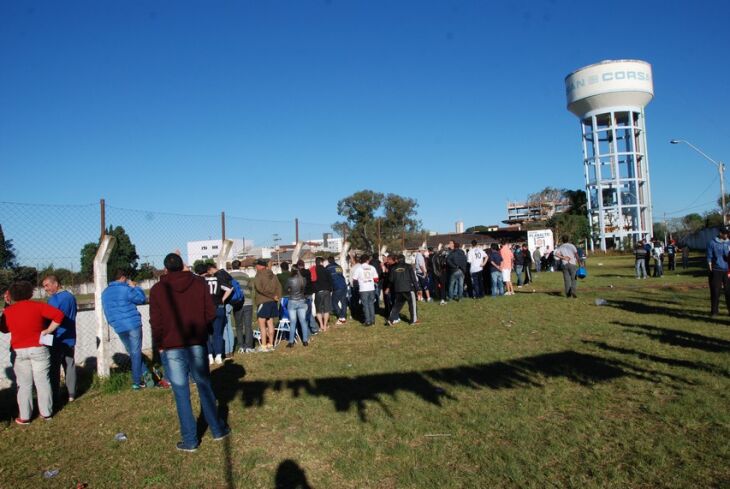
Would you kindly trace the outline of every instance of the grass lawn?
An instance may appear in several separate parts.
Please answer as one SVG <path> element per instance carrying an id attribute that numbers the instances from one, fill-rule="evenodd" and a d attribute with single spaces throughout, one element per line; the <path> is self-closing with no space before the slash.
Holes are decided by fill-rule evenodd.
<path id="1" fill-rule="evenodd" d="M 514 296 L 421 307 L 422 325 L 387 327 L 364 328 L 351 323 L 314 338 L 309 348 L 283 349 L 270 354 L 242 355 L 212 372 L 222 411 L 235 433 L 217 444 L 206 431 L 197 454 L 178 453 L 174 447 L 179 438 L 173 398 L 168 390 L 130 391 L 126 373 L 96 384 L 48 423 L 36 419 L 30 427 L 18 427 L 7 418 L 0 430 L 0 487 L 75 487 L 80 481 L 92 488 L 125 487 L 291 487 L 304 481 L 313 488 L 532 487 L 730 487 L 730 317 L 709 321 L 709 293 L 699 260 L 688 272 L 668 272 L 663 279 L 634 280 L 631 257 L 592 257 L 577 300 L 561 297 L 562 274 L 544 273 Z M 41 474 L 46 469 L 61 469 L 56 477 L 45 481 Z M 128 442 L 115 442 L 114 434 L 127 433 Z M 595 298 L 606 299 L 607 305 L 596 306 Z"/>

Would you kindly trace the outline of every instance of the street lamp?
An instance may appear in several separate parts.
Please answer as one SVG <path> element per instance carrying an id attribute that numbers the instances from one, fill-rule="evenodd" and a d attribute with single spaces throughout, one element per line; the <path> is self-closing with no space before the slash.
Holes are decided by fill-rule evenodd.
<path id="1" fill-rule="evenodd" d="M 716 161 L 701 150 L 686 140 L 680 140 L 672 139 L 669 144 L 678 144 L 682 143 L 686 144 L 716 166 L 718 170 L 720 178 L 722 212 L 723 224 L 727 226 L 726 198 L 724 180 L 724 173 L 725 165 L 721 162 Z"/>

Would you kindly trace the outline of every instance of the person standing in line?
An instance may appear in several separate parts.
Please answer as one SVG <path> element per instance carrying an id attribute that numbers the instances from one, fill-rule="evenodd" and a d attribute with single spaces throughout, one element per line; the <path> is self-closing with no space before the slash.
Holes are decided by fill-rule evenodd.
<path id="1" fill-rule="evenodd" d="M 681 249 L 682 257 L 682 263 L 683 269 L 687 269 L 689 265 L 689 252 L 690 252 L 688 243 L 687 245 L 686 243 Z"/>
<path id="2" fill-rule="evenodd" d="M 467 255 L 467 262 L 469 263 L 472 286 L 472 297 L 476 299 L 484 297 L 483 268 L 486 261 L 486 255 L 481 247 L 477 246 L 477 240 L 472 240 L 471 245 L 472 245 Z"/>
<path id="3" fill-rule="evenodd" d="M 448 267 L 446 263 L 448 255 L 448 250 L 443 249 L 436 252 L 432 255 L 432 262 L 434 281 L 435 282 L 434 286 L 441 305 L 446 305 L 448 297 L 447 287 L 448 281 Z"/>
<path id="4" fill-rule="evenodd" d="M 226 316 L 225 303 L 233 291 L 231 284 L 217 274 L 217 267 L 213 264 L 198 264 L 195 270 L 196 274 L 201 275 L 207 283 L 209 292 L 216 308 L 216 316 L 212 326 L 212 334 L 208 343 L 209 364 L 223 364 L 223 359 L 224 346 L 223 333 L 227 320 Z"/>
<path id="5" fill-rule="evenodd" d="M 528 247 L 527 243 L 523 243 L 521 251 L 524 257 L 524 272 L 523 285 L 526 285 L 532 281 L 531 271 L 532 257 Z"/>
<path id="6" fill-rule="evenodd" d="M 256 268 L 257 272 L 254 281 L 256 313 L 260 331 L 261 339 L 260 352 L 270 352 L 274 350 L 274 328 L 273 319 L 278 317 L 278 302 L 282 294 L 281 285 L 276 277 L 268 266 L 266 260 L 260 259 L 256 261 Z"/>
<path id="7" fill-rule="evenodd" d="M 252 323 L 253 317 L 253 293 L 252 280 L 247 274 L 240 270 L 241 264 L 240 260 L 235 260 L 231 263 L 232 269 L 230 273 L 231 277 L 238 281 L 244 295 L 244 300 L 242 306 L 233 308 L 233 315 L 235 326 L 239 353 L 255 353 Z"/>
<path id="8" fill-rule="evenodd" d="M 655 239 L 654 244 L 652 251 L 652 255 L 655 261 L 654 274 L 653 276 L 656 278 L 663 276 L 663 266 L 664 250 L 661 241 Z"/>
<path id="9" fill-rule="evenodd" d="M 369 264 L 369 255 L 363 254 L 360 258 L 360 266 L 356 268 L 352 276 L 352 280 L 357 283 L 357 287 L 359 291 L 363 312 L 365 326 L 372 326 L 375 322 L 374 298 L 375 290 L 375 282 L 378 277 L 377 270 Z"/>
<path id="10" fill-rule="evenodd" d="M 284 291 L 289 298 L 287 306 L 290 322 L 289 336 L 288 341 L 287 348 L 291 348 L 295 345 L 298 323 L 302 332 L 301 338 L 303 346 L 308 346 L 309 342 L 309 329 L 306 323 L 307 317 L 307 306 L 305 294 L 306 281 L 300 273 L 297 265 L 293 265 L 288 279 Z"/>
<path id="11" fill-rule="evenodd" d="M 315 293 L 315 304 L 316 316 L 320 330 L 324 332 L 328 331 L 329 325 L 329 317 L 332 310 L 332 296 L 333 286 L 330 274 L 323 265 L 324 261 L 322 257 L 316 257 L 315 262 L 315 267 L 317 279 L 314 283 Z"/>
<path id="12" fill-rule="evenodd" d="M 565 293 L 566 297 L 577 298 L 576 290 L 577 286 L 577 280 L 576 276 L 578 265 L 580 260 L 577 249 L 570 241 L 569 236 L 565 235 L 561 238 L 562 244 L 554 251 L 555 257 L 562 262 L 563 273 Z"/>
<path id="13" fill-rule="evenodd" d="M 50 379 L 54 400 L 54 405 L 58 406 L 60 402 L 60 373 L 63 368 L 65 379 L 65 383 L 68 393 L 68 401 L 73 402 L 76 397 L 76 386 L 77 376 L 75 362 L 76 325 L 77 303 L 75 297 L 68 290 L 61 290 L 61 284 L 59 278 L 53 274 L 48 274 L 41 283 L 45 291 L 49 296 L 47 303 L 63 312 L 64 318 L 60 326 L 55 330 L 53 343 L 50 348 Z"/>
<path id="14" fill-rule="evenodd" d="M 706 249 L 706 256 L 709 274 L 709 282 L 711 305 L 710 317 L 715 317 L 719 312 L 719 304 L 721 291 L 724 290 L 726 306 L 730 315 L 730 281 L 728 278 L 728 256 L 730 253 L 730 242 L 728 238 L 730 234 L 730 228 L 724 226 L 719 229 L 719 235 L 709 242 Z"/>
<path id="15" fill-rule="evenodd" d="M 286 297 L 286 285 L 290 276 L 291 276 L 289 263 L 285 261 L 280 264 L 281 272 L 276 275 L 282 287 L 283 293 L 285 294 L 284 297 Z"/>
<path id="16" fill-rule="evenodd" d="M 536 247 L 534 251 L 532 256 L 534 264 L 535 264 L 535 269 L 536 273 L 540 273 L 541 269 L 542 257 L 541 251 L 539 247 Z"/>
<path id="17" fill-rule="evenodd" d="M 454 300 L 458 302 L 463 296 L 464 288 L 464 279 L 468 265 L 466 256 L 459 243 L 450 239 L 448 246 L 450 251 L 446 259 L 449 275 L 449 282 L 448 293 L 449 299 Z"/>
<path id="18" fill-rule="evenodd" d="M 31 300 L 34 288 L 30 281 L 13 282 L 4 294 L 5 309 L 0 317 L 0 332 L 11 334 L 10 347 L 14 354 L 12 361 L 17 387 L 16 397 L 20 415 L 14 421 L 21 426 L 30 424 L 33 412 L 33 385 L 36 389 L 40 415 L 45 420 L 51 420 L 53 413 L 53 395 L 49 376 L 50 362 L 50 350 L 40 342 L 42 335 L 52 334 L 60 325 L 64 318 L 63 312 L 48 304 Z"/>
<path id="19" fill-rule="evenodd" d="M 501 267 L 502 275 L 502 281 L 503 281 L 505 290 L 504 295 L 514 295 L 514 291 L 511 280 L 511 275 L 514 262 L 514 255 L 510 247 L 507 243 L 504 243 L 500 249 L 500 253 L 502 257 L 502 263 Z"/>
<path id="20" fill-rule="evenodd" d="M 150 291 L 150 323 L 154 343 L 166 360 L 167 374 L 173 390 L 182 441 L 175 444 L 178 451 L 195 452 L 200 444 L 197 433 L 197 425 L 193 412 L 190 396 L 189 377 L 195 381 L 202 413 L 215 441 L 221 441 L 230 435 L 231 430 L 219 416 L 216 398 L 211 386 L 209 364 L 206 360 L 211 325 L 218 315 L 218 308 L 214 303 L 206 280 L 184 270 L 183 260 L 177 253 L 169 253 L 164 260 L 165 273 Z"/>
<path id="21" fill-rule="evenodd" d="M 307 303 L 307 322 L 310 333 L 310 336 L 318 335 L 319 329 L 316 318 L 313 312 L 315 291 L 311 271 L 306 266 L 304 261 L 300 259 L 297 261 L 297 265 L 300 275 L 306 280 L 305 295 Z"/>
<path id="22" fill-rule="evenodd" d="M 650 276 L 651 273 L 651 262 L 653 246 L 652 247 L 652 242 L 651 238 L 647 238 L 644 243 L 644 247 L 646 251 L 646 261 L 645 266 L 647 271 Z"/>
<path id="23" fill-rule="evenodd" d="M 675 271 L 676 267 L 676 255 L 677 247 L 676 249 L 675 239 L 671 239 L 666 247 L 666 252 L 668 259 L 668 271 Z"/>
<path id="24" fill-rule="evenodd" d="M 419 249 L 415 255 L 414 269 L 418 280 L 418 287 L 417 296 L 419 301 L 425 300 L 428 302 L 432 302 L 428 285 L 428 271 L 426 261 L 427 251 L 421 250 Z"/>
<path id="25" fill-rule="evenodd" d="M 517 278 L 517 282 L 518 288 L 521 288 L 523 284 L 523 273 L 525 266 L 525 258 L 522 252 L 522 248 L 516 244 L 513 250 L 514 262 L 515 274 Z"/>
<path id="26" fill-rule="evenodd" d="M 488 265 L 490 273 L 491 293 L 492 297 L 495 297 L 504 295 L 504 286 L 502 280 L 502 256 L 499 250 L 499 245 L 496 243 L 492 243 L 489 251 L 487 254 Z"/>
<path id="27" fill-rule="evenodd" d="M 635 259 L 635 263 L 636 279 L 646 279 L 648 276 L 646 268 L 646 250 L 644 247 L 643 239 L 636 244 L 634 251 Z"/>
<path id="28" fill-rule="evenodd" d="M 386 325 L 394 325 L 400 322 L 400 312 L 405 302 L 408 303 L 409 311 L 411 319 L 410 324 L 415 324 L 419 323 L 417 312 L 417 303 L 415 291 L 419 288 L 418 281 L 415 272 L 411 266 L 405 262 L 405 256 L 400 254 L 397 263 L 391 268 L 389 280 L 390 293 L 394 295 L 394 303 L 387 320 Z"/>
<path id="29" fill-rule="evenodd" d="M 329 256 L 327 266 L 325 267 L 330 276 L 333 288 L 332 295 L 332 304 L 334 312 L 337 317 L 337 324 L 340 325 L 347 323 L 347 283 L 341 266 L 337 264 L 334 256 Z"/>
<path id="30" fill-rule="evenodd" d="M 137 309 L 137 305 L 142 305 L 147 301 L 143 290 L 136 283 L 128 278 L 128 273 L 122 269 L 118 269 L 115 274 L 115 278 L 102 293 L 102 305 L 107 321 L 116 332 L 124 346 L 130 358 L 132 375 L 132 388 L 136 390 L 153 386 L 153 379 L 146 366 L 142 354 L 142 346 L 143 340 L 141 315 Z"/>

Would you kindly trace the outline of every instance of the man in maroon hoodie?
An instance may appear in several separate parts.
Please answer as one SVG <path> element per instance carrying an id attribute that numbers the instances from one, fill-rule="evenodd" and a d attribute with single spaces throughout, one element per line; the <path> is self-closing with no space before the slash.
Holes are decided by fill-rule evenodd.
<path id="1" fill-rule="evenodd" d="M 194 379 L 198 390 L 202 412 L 216 442 L 222 440 L 230 434 L 230 429 L 218 415 L 217 402 L 211 386 L 208 359 L 207 343 L 212 323 L 216 316 L 216 310 L 204 279 L 184 270 L 182 258 L 173 252 L 165 257 L 164 264 L 167 273 L 150 290 L 150 320 L 154 344 L 165 354 L 169 380 L 174 394 L 182 439 L 176 446 L 179 451 L 195 452 L 199 444 L 197 429 L 190 398 L 189 375 Z"/>

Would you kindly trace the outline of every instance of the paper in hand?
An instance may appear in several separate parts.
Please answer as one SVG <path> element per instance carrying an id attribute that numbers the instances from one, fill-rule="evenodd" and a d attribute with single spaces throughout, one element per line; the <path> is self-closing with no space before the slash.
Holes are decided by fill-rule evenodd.
<path id="1" fill-rule="evenodd" d="M 51 334 L 41 334 L 39 340 L 39 341 L 41 345 L 52 346 L 53 344 L 54 336 Z"/>

